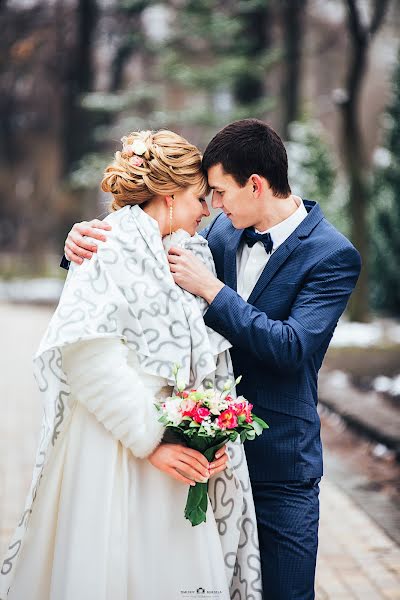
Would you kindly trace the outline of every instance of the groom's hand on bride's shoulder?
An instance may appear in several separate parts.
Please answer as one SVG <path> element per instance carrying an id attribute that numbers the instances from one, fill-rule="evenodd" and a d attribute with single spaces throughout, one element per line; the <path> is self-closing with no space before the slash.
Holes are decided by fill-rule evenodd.
<path id="1" fill-rule="evenodd" d="M 148 458 L 149 462 L 155 467 L 177 480 L 190 485 L 195 485 L 196 482 L 204 483 L 212 476 L 224 470 L 227 465 L 227 455 L 225 451 L 225 446 L 219 450 L 214 461 L 209 463 L 203 454 L 195 450 L 179 444 L 161 443 Z"/>
<path id="2" fill-rule="evenodd" d="M 107 222 L 96 219 L 92 219 L 94 220 L 75 223 L 69 233 L 65 242 L 64 251 L 65 257 L 70 261 L 80 264 L 82 263 L 84 258 L 91 259 L 93 255 L 97 251 L 98 245 L 85 240 L 85 236 L 93 238 L 100 241 L 106 241 L 106 236 L 103 232 L 113 229 Z"/>

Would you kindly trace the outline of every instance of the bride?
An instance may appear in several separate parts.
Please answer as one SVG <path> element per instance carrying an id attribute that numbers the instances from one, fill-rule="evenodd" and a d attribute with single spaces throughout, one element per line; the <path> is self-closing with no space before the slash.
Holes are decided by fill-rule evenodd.
<path id="1" fill-rule="evenodd" d="M 9 546 L 0 574 L 0 600 L 110 600 L 261 599 L 261 576 L 255 513 L 243 445 L 229 443 L 227 450 L 210 465 L 202 454 L 165 437 L 164 427 L 159 423 L 154 403 L 172 394 L 174 365 L 182 365 L 179 373 L 189 389 L 198 387 L 209 381 L 221 390 L 226 379 L 233 378 L 228 341 L 203 323 L 204 302 L 174 284 L 166 255 L 171 245 L 189 248 L 215 272 L 214 264 L 206 240 L 196 233 L 196 227 L 209 212 L 204 197 L 207 191 L 199 150 L 173 131 L 141 131 L 122 138 L 123 146 L 105 172 L 101 188 L 113 196 L 110 214 L 105 219 L 113 228 L 91 261 L 71 266 L 62 295 L 34 360 L 35 375 L 44 399 L 44 413 L 33 478 L 24 513 Z M 209 503 L 206 522 L 193 528 L 183 515 L 189 485 L 209 479 Z"/>

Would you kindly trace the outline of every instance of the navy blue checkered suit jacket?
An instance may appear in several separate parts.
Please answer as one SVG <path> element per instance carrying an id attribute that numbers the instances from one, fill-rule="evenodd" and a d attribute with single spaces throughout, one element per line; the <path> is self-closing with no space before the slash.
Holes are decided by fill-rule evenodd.
<path id="1" fill-rule="evenodd" d="M 323 472 L 319 417 L 317 411 L 317 380 L 320 367 L 339 318 L 343 312 L 358 278 L 361 266 L 360 255 L 350 242 L 327 221 L 317 203 L 304 200 L 308 215 L 286 241 L 272 255 L 246 303 L 236 292 L 236 254 L 244 230 L 236 230 L 224 214 L 218 215 L 208 228 L 199 233 L 207 238 L 215 261 L 218 278 L 226 284 L 210 305 L 205 315 L 206 324 L 226 337 L 233 345 L 231 353 L 236 376 L 244 375 L 237 391 L 253 403 L 255 413 L 268 422 L 270 428 L 254 441 L 246 443 L 246 452 L 252 481 L 299 480 L 322 476 Z"/>

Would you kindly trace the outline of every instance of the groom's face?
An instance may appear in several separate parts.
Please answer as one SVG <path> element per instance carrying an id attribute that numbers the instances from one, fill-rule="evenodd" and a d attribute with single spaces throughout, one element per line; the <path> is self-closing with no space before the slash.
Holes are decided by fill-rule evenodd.
<path id="1" fill-rule="evenodd" d="M 254 202 L 253 190 L 253 183 L 250 177 L 244 187 L 240 187 L 232 176 L 224 172 L 221 164 L 216 164 L 209 168 L 207 173 L 209 185 L 212 190 L 212 204 L 213 208 L 221 208 L 231 221 L 236 230 L 252 226 L 257 220 L 258 216 L 257 214 L 258 210 Z"/>

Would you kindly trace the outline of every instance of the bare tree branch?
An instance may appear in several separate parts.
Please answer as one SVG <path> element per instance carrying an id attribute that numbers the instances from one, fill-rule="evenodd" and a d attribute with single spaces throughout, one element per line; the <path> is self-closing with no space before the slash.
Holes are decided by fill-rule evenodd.
<path id="1" fill-rule="evenodd" d="M 359 43 L 364 43 L 366 36 L 367 32 L 363 26 L 362 23 L 357 3 L 357 0 L 348 0 L 346 1 L 348 12 L 348 23 L 351 36 L 354 39 Z"/>

